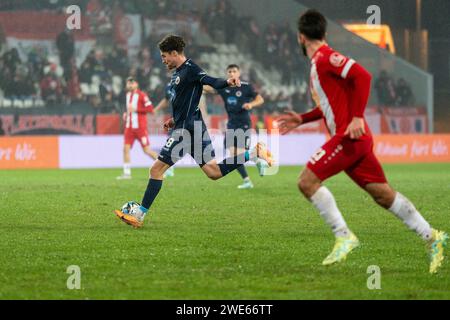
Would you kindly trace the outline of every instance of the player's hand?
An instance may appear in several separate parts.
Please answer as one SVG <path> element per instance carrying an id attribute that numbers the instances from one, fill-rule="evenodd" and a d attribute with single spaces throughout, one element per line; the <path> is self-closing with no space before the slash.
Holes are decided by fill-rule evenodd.
<path id="1" fill-rule="evenodd" d="M 127 119 L 127 114 L 125 111 L 123 114 L 123 121 L 126 121 Z"/>
<path id="2" fill-rule="evenodd" d="M 277 118 L 275 121 L 281 134 L 284 135 L 295 129 L 303 123 L 302 118 L 301 116 L 296 113 L 292 111 L 290 111 L 285 114 Z"/>
<path id="3" fill-rule="evenodd" d="M 239 79 L 231 78 L 227 80 L 228 85 L 231 87 L 241 87 L 241 80 Z"/>
<path id="4" fill-rule="evenodd" d="M 164 123 L 164 129 L 168 131 L 169 130 L 173 128 L 174 128 L 175 124 L 174 119 L 172 118 L 168 120 Z"/>
<path id="5" fill-rule="evenodd" d="M 248 111 L 252 110 L 253 108 L 252 104 L 250 103 L 246 103 L 243 105 L 243 109 L 247 110 Z"/>
<path id="6" fill-rule="evenodd" d="M 357 140 L 362 137 L 366 133 L 365 128 L 365 123 L 363 118 L 354 117 L 352 121 L 345 132 L 345 136 L 349 135 L 351 140 L 352 139 Z"/>
<path id="7" fill-rule="evenodd" d="M 133 111 L 133 106 L 130 104 L 128 104 L 127 109 L 128 113 L 132 113 L 134 110 Z"/>

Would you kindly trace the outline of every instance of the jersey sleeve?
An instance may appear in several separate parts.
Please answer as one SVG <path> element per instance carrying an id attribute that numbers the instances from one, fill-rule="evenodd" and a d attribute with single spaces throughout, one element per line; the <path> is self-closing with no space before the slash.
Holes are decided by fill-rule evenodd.
<path id="1" fill-rule="evenodd" d="M 324 72 L 332 74 L 339 77 L 343 79 L 347 78 L 349 72 L 356 62 L 354 60 L 343 55 L 338 52 L 332 52 L 327 58 L 326 56 L 321 59 L 318 64 L 318 68 L 320 72 Z"/>
<path id="2" fill-rule="evenodd" d="M 206 76 L 207 75 L 205 71 L 198 66 L 196 65 L 190 65 L 189 67 L 188 78 L 189 82 L 200 82 L 202 78 Z"/>
<path id="3" fill-rule="evenodd" d="M 189 75 L 188 75 L 190 83 L 191 82 L 199 82 L 203 85 L 208 85 L 212 87 L 217 90 L 222 89 L 228 87 L 228 84 L 226 80 L 218 78 L 215 78 L 208 76 L 206 72 L 199 67 L 195 65 L 192 65 L 189 70 Z"/>
<path id="4" fill-rule="evenodd" d="M 319 108 L 321 107 L 317 107 L 308 112 L 300 115 L 302 119 L 302 124 L 306 124 L 312 122 L 322 119 L 324 116 L 322 110 Z"/>
<path id="5" fill-rule="evenodd" d="M 358 64 L 354 64 L 347 76 L 352 92 L 353 98 L 349 102 L 349 106 L 352 116 L 360 118 L 364 117 L 365 110 L 369 100 L 370 94 L 371 85 L 372 77 L 370 73 L 364 68 Z"/>
<path id="6" fill-rule="evenodd" d="M 166 87 L 164 93 L 164 98 L 169 101 L 171 100 L 170 89 L 169 87 Z"/>
<path id="7" fill-rule="evenodd" d="M 227 95 L 225 91 L 225 89 L 216 89 L 216 92 L 225 102 L 227 98 Z"/>
<path id="8" fill-rule="evenodd" d="M 142 93 L 140 97 L 140 103 L 138 104 L 138 108 L 137 112 L 142 113 L 153 113 L 153 105 L 147 94 L 143 93 Z"/>
<path id="9" fill-rule="evenodd" d="M 354 60 L 343 55 L 337 52 L 333 52 L 328 58 L 324 57 L 318 65 L 319 73 L 325 72 L 341 78 L 349 82 L 349 85 L 352 90 L 352 97 L 349 108 L 353 117 L 363 117 L 366 106 L 367 105 L 370 93 L 371 77 L 370 73 Z"/>

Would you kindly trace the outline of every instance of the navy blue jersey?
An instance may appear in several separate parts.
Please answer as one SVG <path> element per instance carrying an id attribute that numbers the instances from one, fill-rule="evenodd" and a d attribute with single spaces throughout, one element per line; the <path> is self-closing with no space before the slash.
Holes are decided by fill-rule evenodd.
<path id="1" fill-rule="evenodd" d="M 172 98 L 171 86 L 170 81 L 165 88 L 165 96 L 164 94 L 165 100 L 166 98 L 169 102 L 173 99 Z"/>
<path id="2" fill-rule="evenodd" d="M 226 88 L 217 90 L 218 93 L 222 98 L 225 104 L 225 108 L 227 112 L 229 119 L 229 126 L 247 126 L 251 123 L 250 114 L 248 110 L 243 109 L 243 105 L 250 102 L 254 100 L 258 94 L 250 84 L 246 82 L 242 82 L 240 87 Z"/>
<path id="3" fill-rule="evenodd" d="M 181 128 L 186 129 L 193 130 L 195 121 L 203 121 L 200 109 L 199 108 L 199 104 L 203 91 L 203 85 L 209 85 L 217 90 L 225 88 L 229 85 L 226 80 L 209 77 L 202 69 L 189 59 L 176 69 L 170 80 L 168 91 L 165 95 L 169 96 L 173 111 L 173 116 L 175 123 L 175 129 Z"/>
<path id="4" fill-rule="evenodd" d="M 164 98 L 169 102 L 168 107 L 168 113 L 173 113 L 172 108 L 172 102 L 171 104 L 172 99 L 172 95 L 171 86 L 169 82 L 165 88 L 164 94 Z"/>

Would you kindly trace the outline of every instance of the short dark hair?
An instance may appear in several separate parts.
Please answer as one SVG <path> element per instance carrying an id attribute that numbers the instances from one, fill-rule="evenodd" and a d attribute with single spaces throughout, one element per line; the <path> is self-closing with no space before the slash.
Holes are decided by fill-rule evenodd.
<path id="1" fill-rule="evenodd" d="M 298 23 L 298 30 L 300 34 L 302 34 L 311 40 L 321 40 L 325 39 L 327 28 L 327 21 L 325 17 L 318 11 L 314 9 L 310 9 L 300 16 Z"/>
<path id="2" fill-rule="evenodd" d="M 132 77 L 134 76 L 129 76 L 126 81 L 129 82 L 137 82 L 136 78 Z"/>
<path id="3" fill-rule="evenodd" d="M 158 46 L 161 52 L 169 52 L 176 51 L 179 53 L 183 53 L 186 46 L 186 44 L 183 38 L 179 36 L 173 35 L 168 35 L 161 40 Z"/>
<path id="4" fill-rule="evenodd" d="M 228 66 L 226 70 L 227 70 L 227 71 L 231 69 L 235 68 L 239 70 L 240 70 L 240 67 L 236 64 L 231 64 L 229 65 Z"/>

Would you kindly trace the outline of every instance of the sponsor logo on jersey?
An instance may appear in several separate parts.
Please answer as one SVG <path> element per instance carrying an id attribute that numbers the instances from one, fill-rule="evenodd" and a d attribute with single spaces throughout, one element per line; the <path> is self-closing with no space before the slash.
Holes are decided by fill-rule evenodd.
<path id="1" fill-rule="evenodd" d="M 227 103 L 230 105 L 237 105 L 238 101 L 235 97 L 230 97 L 227 99 Z"/>
<path id="2" fill-rule="evenodd" d="M 346 57 L 339 53 L 336 52 L 330 55 L 330 61 L 331 65 L 338 68 L 343 66 L 347 60 Z"/>

